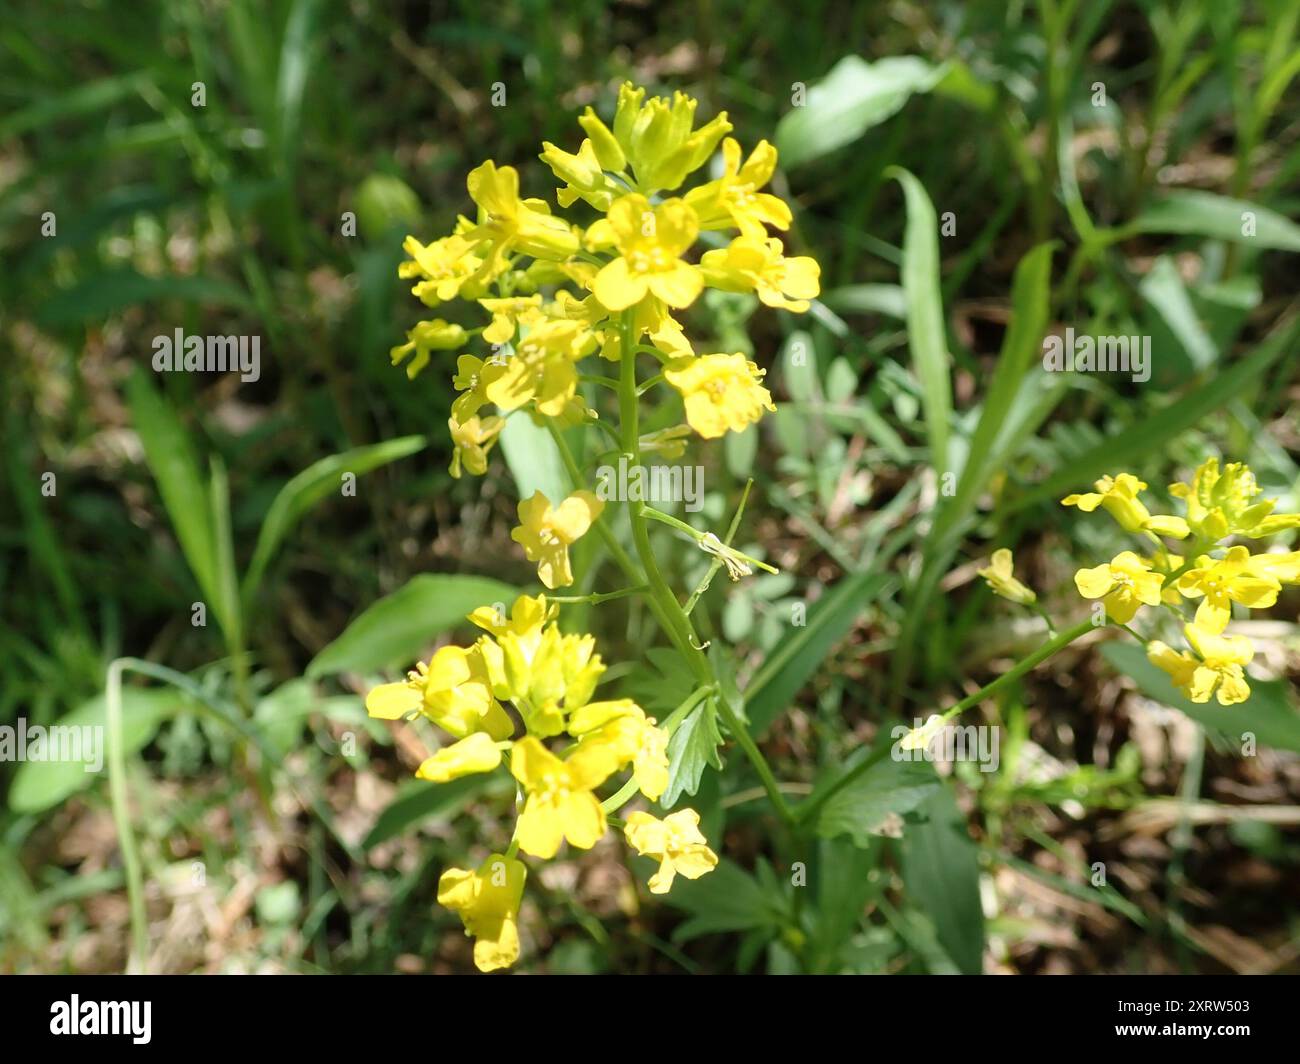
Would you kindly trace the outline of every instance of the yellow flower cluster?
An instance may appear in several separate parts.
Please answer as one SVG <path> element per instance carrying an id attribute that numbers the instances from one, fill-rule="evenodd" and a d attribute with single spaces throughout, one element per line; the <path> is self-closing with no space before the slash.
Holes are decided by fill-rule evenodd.
<path id="1" fill-rule="evenodd" d="M 1194 703 L 1207 703 L 1213 695 L 1224 706 L 1246 701 L 1250 693 L 1243 668 L 1253 659 L 1254 648 L 1246 636 L 1224 635 L 1235 603 L 1249 610 L 1273 606 L 1283 585 L 1300 583 L 1300 551 L 1252 554 L 1247 546 L 1225 542 L 1234 537 L 1258 539 L 1300 526 L 1300 514 L 1274 514 L 1276 500 L 1257 500 L 1260 489 L 1252 472 L 1242 463 L 1230 463 L 1221 470 L 1217 459 L 1208 459 L 1196 470 L 1191 483 L 1170 484 L 1170 494 L 1186 503 L 1186 517 L 1151 514 L 1138 496 L 1148 486 L 1127 472 L 1097 481 L 1094 492 L 1067 496 L 1061 503 L 1090 512 L 1102 506 L 1125 531 L 1146 536 L 1155 548 L 1144 554 L 1124 550 L 1107 563 L 1075 573 L 1076 588 L 1086 599 L 1103 600 L 1108 618 L 1125 625 L 1145 606 L 1164 607 L 1178 615 L 1189 650 L 1176 651 L 1159 640 L 1148 643 L 1148 655 Z M 1182 556 L 1167 548 L 1160 537 L 1189 542 Z M 1195 601 L 1194 617 L 1185 615 Z"/>
<path id="2" fill-rule="evenodd" d="M 440 879 L 438 901 L 459 914 L 468 933 L 476 939 L 474 961 L 483 972 L 509 966 L 519 957 L 518 914 L 527 872 L 516 852 L 539 858 L 553 858 L 563 841 L 579 849 L 590 849 L 606 833 L 606 812 L 595 792 L 617 773 L 629 768 L 637 791 L 654 802 L 669 785 L 668 732 L 631 700 L 592 701 L 605 668 L 592 636 L 562 633 L 555 622 L 559 607 L 542 596 L 517 598 L 507 619 L 488 606 L 475 610 L 467 618 L 485 632 L 471 647 L 444 646 L 401 681 L 380 685 L 369 692 L 365 704 L 371 716 L 393 721 L 422 714 L 457 740 L 422 762 L 417 776 L 440 784 L 472 774 L 491 772 L 507 761 L 523 801 L 509 852 L 491 855 L 476 871 L 451 868 Z M 675 873 L 696 879 L 718 863 L 698 829 L 698 815 L 682 809 L 661 821 L 642 811 L 628 817 L 625 833 L 629 846 L 661 863 L 648 885 L 653 893 L 667 892 Z M 560 739 L 553 750 L 543 740 Z"/>
<path id="3" fill-rule="evenodd" d="M 671 98 L 647 98 L 645 90 L 625 83 L 620 91 L 611 129 L 590 107 L 578 120 L 586 136 L 575 155 L 545 141 L 540 157 L 562 184 L 555 196 L 562 210 L 582 201 L 601 215 L 584 228 L 555 215 L 545 200 L 521 198 L 518 171 L 489 160 L 468 174 L 468 193 L 477 208 L 475 218 L 460 217 L 452 233 L 428 245 L 408 236 L 399 275 L 414 282 L 412 293 L 430 308 L 455 299 L 476 302 L 491 320 L 481 328 L 468 330 L 439 318 L 419 323 L 390 354 L 413 377 L 430 362 L 431 352 L 460 350 L 476 333 L 493 349 L 484 357 L 459 353 L 453 383 L 458 394 L 448 423 L 455 449 L 450 472 L 481 474 L 508 415 L 520 409 L 570 425 L 596 419 L 579 392 L 579 362 L 592 355 L 619 362 L 627 344 L 657 356 L 664 365 L 663 380 L 681 395 L 688 426 L 705 439 L 741 430 L 775 408 L 759 367 L 739 353 L 696 353 L 674 313 L 692 305 L 706 288 L 753 293 L 766 305 L 802 312 L 819 293 L 819 266 L 809 257 L 786 257 L 784 246 L 768 229 L 788 230 L 792 212 L 782 200 L 764 190 L 776 167 L 777 149 L 762 140 L 745 160 L 724 112 L 696 129 L 696 101 L 679 92 Z M 721 175 L 676 195 L 685 181 L 712 158 L 721 146 Z M 736 233 L 729 243 L 691 259 L 691 251 L 702 233 Z M 499 415 L 480 416 L 487 403 L 497 406 Z"/>

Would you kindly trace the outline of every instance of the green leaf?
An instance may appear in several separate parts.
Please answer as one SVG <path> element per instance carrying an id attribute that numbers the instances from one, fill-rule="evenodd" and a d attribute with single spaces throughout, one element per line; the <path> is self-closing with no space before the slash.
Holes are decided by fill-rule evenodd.
<path id="1" fill-rule="evenodd" d="M 137 369 L 127 382 L 127 393 L 134 424 L 183 553 L 203 595 L 216 609 L 221 601 L 217 547 L 208 493 L 186 431 L 165 398 L 156 391 L 145 370 Z"/>
<path id="2" fill-rule="evenodd" d="M 746 707 L 753 735 L 758 736 L 786 709 L 795 695 L 819 668 L 836 643 L 846 635 L 862 612 L 877 596 L 888 578 L 881 574 L 863 572 L 843 579 L 822 597 L 809 609 L 805 625 L 794 627 L 766 658 L 745 690 Z"/>
<path id="3" fill-rule="evenodd" d="M 299 130 L 305 89 L 309 75 L 317 64 L 320 0 L 295 0 L 286 22 L 278 69 L 276 92 L 276 107 L 279 147 L 286 169 L 292 171 L 301 139 Z"/>
<path id="4" fill-rule="evenodd" d="M 100 694 L 61 718 L 54 727 L 65 728 L 92 728 L 90 745 L 82 748 L 83 760 L 34 761 L 25 760 L 18 764 L 9 792 L 9 806 L 15 813 L 26 814 L 39 813 L 54 806 L 93 783 L 102 773 L 88 770 L 86 752 L 101 763 L 100 770 L 104 771 L 107 761 L 106 698 Z M 125 757 L 138 752 L 152 740 L 164 719 L 180 707 L 183 699 L 175 691 L 137 688 L 122 688 L 122 738 Z M 57 734 L 76 735 L 79 744 L 84 732 Z M 49 738 L 55 734 L 47 729 L 47 752 Z"/>
<path id="5" fill-rule="evenodd" d="M 360 476 L 377 468 L 417 452 L 426 446 L 427 440 L 422 436 L 407 436 L 376 444 L 357 448 L 319 460 L 287 482 L 275 497 L 262 524 L 252 558 L 243 582 L 244 601 L 248 602 L 257 588 L 266 568 L 280 544 L 305 513 L 340 488 L 342 474 L 349 473 Z"/>
<path id="6" fill-rule="evenodd" d="M 712 764 L 715 769 L 722 769 L 722 761 L 718 751 L 722 738 L 717 722 L 717 710 L 713 698 L 707 698 L 678 725 L 668 745 L 669 771 L 669 782 L 660 800 L 661 807 L 671 808 L 684 793 L 694 796 L 697 792 L 706 766 Z"/>
<path id="7" fill-rule="evenodd" d="M 518 593 L 518 589 L 491 578 L 451 574 L 421 574 L 413 578 L 398 591 L 377 601 L 352 621 L 340 636 L 319 652 L 307 668 L 307 676 L 313 678 L 347 671 L 372 672 L 409 664 L 439 635 L 465 622 L 465 616 L 477 607 L 502 603 L 508 608 Z"/>
<path id="8" fill-rule="evenodd" d="M 1288 692 L 1289 685 L 1281 681 L 1267 681 L 1250 678 L 1251 696 L 1246 702 L 1224 708 L 1215 701 L 1202 704 L 1194 703 L 1175 688 L 1167 674 L 1149 661 L 1142 647 L 1128 643 L 1110 642 L 1101 648 L 1103 655 L 1114 668 L 1134 680 L 1145 695 L 1165 705 L 1178 709 L 1232 748 L 1240 750 L 1244 733 L 1252 733 L 1259 744 L 1278 749 L 1300 753 L 1300 714 Z"/>
<path id="9" fill-rule="evenodd" d="M 1300 227 L 1282 215 L 1253 203 L 1195 190 L 1176 190 L 1146 208 L 1130 223 L 1122 227 L 1122 234 L 1151 233 L 1203 236 L 1257 248 L 1300 251 Z M 1254 216 L 1255 233 L 1250 237 L 1243 232 L 1250 215 Z"/>
<path id="10" fill-rule="evenodd" d="M 816 899 L 813 929 L 807 953 L 812 970 L 827 973 L 840 971 L 842 953 L 860 926 L 868 900 L 884 891 L 889 877 L 878 871 L 882 847 L 881 839 L 876 837 L 864 848 L 844 838 L 820 839 L 817 844 L 815 873 Z"/>
<path id="11" fill-rule="evenodd" d="M 668 903 L 689 913 L 691 918 L 674 930 L 673 941 L 684 942 L 705 934 L 743 931 L 759 928 L 780 928 L 783 923 L 784 899 L 770 896 L 756 879 L 732 862 L 723 858 L 712 872 L 694 881 L 678 877 L 665 899 Z"/>
<path id="12" fill-rule="evenodd" d="M 979 885 L 978 849 L 970 837 L 964 818 L 957 806 L 949 786 L 940 784 L 919 809 L 926 822 L 907 826 L 902 841 L 902 868 L 905 891 L 909 901 L 926 912 L 934 925 L 939 943 L 964 974 L 979 974 L 982 970 L 985 935 Z"/>
<path id="13" fill-rule="evenodd" d="M 757 424 L 752 424 L 740 432 L 727 432 L 724 437 L 724 453 L 727 470 L 735 478 L 743 480 L 751 476 L 759 442 L 759 433 Z"/>
<path id="14" fill-rule="evenodd" d="M 1040 349 L 1048 318 L 1052 242 L 1038 245 L 1022 258 L 1015 271 L 1012 293 L 1013 313 L 986 398 L 963 465 L 955 494 L 941 501 L 933 528 L 925 540 L 922 570 L 910 594 L 893 667 L 898 678 L 910 671 L 921 628 L 929 621 L 931 600 L 968 526 L 977 500 L 994 472 L 1006 464 L 1001 459 L 1037 426 L 1037 420 L 1014 419 L 1012 409 L 1021 398 L 1027 373 Z"/>
<path id="15" fill-rule="evenodd" d="M 927 800 L 940 783 L 932 765 L 924 761 L 898 761 L 886 758 L 869 767 L 832 795 L 816 813 L 815 830 L 824 839 L 846 834 L 858 846 L 870 846 L 892 815 L 901 815 L 915 809 Z M 832 765 L 824 775 L 828 783 L 839 779 L 853 767 L 851 762 L 848 766 Z"/>
<path id="16" fill-rule="evenodd" d="M 1196 370 L 1206 370 L 1218 360 L 1218 352 L 1200 320 L 1187 290 L 1171 258 L 1164 256 L 1158 258 L 1152 268 L 1139 285 L 1140 293 L 1162 318 L 1183 348 Z"/>
<path id="17" fill-rule="evenodd" d="M 0 123 L 0 142 L 6 142 L 21 134 L 67 118 L 80 118 L 111 106 L 123 99 L 134 97 L 153 80 L 141 71 L 84 83 L 55 97 L 44 99 L 20 110 L 10 112 Z"/>
<path id="18" fill-rule="evenodd" d="M 934 558 L 948 552 L 950 533 L 964 525 L 996 466 L 990 460 L 1026 374 L 1040 349 L 1048 318 L 1052 243 L 1044 243 L 1034 248 L 1019 262 L 1014 275 L 1012 293 L 1012 316 L 969 449 L 955 494 L 943 506 L 927 541 L 926 555 Z"/>
<path id="19" fill-rule="evenodd" d="M 840 313 L 873 313 L 901 320 L 906 319 L 908 307 L 907 296 L 901 285 L 881 284 L 862 284 L 840 287 L 824 293 L 820 299 L 826 306 Z"/>
<path id="20" fill-rule="evenodd" d="M 555 505 L 568 496 L 570 482 L 559 449 L 547 429 L 537 426 L 526 412 L 521 411 L 509 417 L 500 435 L 500 447 L 508 467 L 515 481 L 520 500 L 529 499 L 538 489 Z"/>
<path id="21" fill-rule="evenodd" d="M 169 299 L 249 310 L 252 304 L 244 291 L 226 282 L 200 276 L 147 276 L 128 270 L 113 270 L 91 276 L 53 295 L 36 310 L 37 321 L 45 327 L 54 328 L 91 322 L 101 322 L 110 315 L 130 306 Z"/>
<path id="22" fill-rule="evenodd" d="M 949 376 L 950 355 L 947 350 L 941 293 L 937 218 L 933 205 L 920 181 L 907 170 L 890 166 L 884 176 L 896 178 L 903 187 L 907 208 L 903 247 L 902 281 L 907 300 L 907 328 L 914 371 L 921 386 L 924 416 L 934 470 L 941 474 L 948 471 L 948 443 L 952 410 L 951 383 Z"/>
<path id="23" fill-rule="evenodd" d="M 224 466 L 215 455 L 210 463 L 209 497 L 212 519 L 216 590 L 214 610 L 232 653 L 243 653 L 243 624 L 233 548 L 228 482 Z"/>
<path id="24" fill-rule="evenodd" d="M 1293 322 L 1270 335 L 1256 351 L 1206 380 L 1177 400 L 1144 416 L 1124 431 L 1112 435 L 1075 457 L 1062 468 L 1021 497 L 1004 502 L 1004 514 L 1010 514 L 1045 499 L 1055 499 L 1090 483 L 1102 474 L 1120 469 L 1139 456 L 1158 452 L 1164 444 L 1242 394 L 1285 352 L 1294 356 L 1295 339 L 1300 332 L 1300 322 Z"/>
<path id="25" fill-rule="evenodd" d="M 442 823 L 454 817 L 472 801 L 481 797 L 503 796 L 513 791 L 512 781 L 500 772 L 463 777 L 445 784 L 431 784 L 422 780 L 411 781 L 401 789 L 398 796 L 384 809 L 361 845 L 367 850 L 400 834 L 416 823 L 423 822 Z"/>
<path id="26" fill-rule="evenodd" d="M 803 106 L 794 108 L 781 118 L 776 130 L 775 141 L 783 166 L 792 168 L 820 157 L 857 139 L 869 129 L 897 113 L 914 93 L 926 93 L 943 78 L 947 68 L 933 66 L 922 59 L 912 56 L 888 57 L 871 64 L 856 56 L 846 56 L 820 81 L 810 87 Z"/>

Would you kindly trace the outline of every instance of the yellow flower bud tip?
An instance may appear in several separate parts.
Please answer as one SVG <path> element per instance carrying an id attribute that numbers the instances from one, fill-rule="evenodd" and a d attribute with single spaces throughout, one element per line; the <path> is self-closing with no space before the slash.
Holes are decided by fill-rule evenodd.
<path id="1" fill-rule="evenodd" d="M 942 731 L 946 724 L 944 717 L 933 713 L 925 722 L 914 727 L 898 741 L 899 749 L 905 751 L 914 751 L 926 749 L 937 735 Z"/>
<path id="2" fill-rule="evenodd" d="M 976 571 L 983 578 L 994 593 L 1015 602 L 1026 605 L 1036 603 L 1036 594 L 1013 576 L 1013 556 L 1009 549 L 1001 548 L 993 552 L 988 567 Z"/>
<path id="3" fill-rule="evenodd" d="M 1262 491 L 1253 473 L 1244 463 L 1230 463 L 1220 471 L 1217 458 L 1209 458 L 1195 471 L 1190 485 L 1181 482 L 1170 485 L 1170 493 L 1186 501 L 1188 525 L 1202 539 L 1218 541 L 1232 535 L 1261 538 L 1283 531 L 1300 527 L 1300 514 L 1272 514 L 1278 500 L 1268 499 L 1253 501 Z"/>

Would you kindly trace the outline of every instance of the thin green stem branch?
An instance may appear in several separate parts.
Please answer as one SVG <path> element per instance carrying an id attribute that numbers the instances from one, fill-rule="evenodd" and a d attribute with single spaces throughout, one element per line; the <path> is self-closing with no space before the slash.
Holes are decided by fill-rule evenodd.
<path id="1" fill-rule="evenodd" d="M 942 716 L 946 722 L 999 691 L 1019 678 L 1072 642 L 1096 628 L 1090 618 L 1066 630 L 1044 644 L 994 680 L 949 708 Z M 873 766 L 889 755 L 893 744 L 885 741 L 882 735 L 870 754 L 847 771 L 830 785 L 796 808 L 795 812 L 797 824 L 810 824 L 828 800 Z"/>
<path id="2" fill-rule="evenodd" d="M 643 501 L 628 500 L 626 504 L 636 549 L 650 587 L 650 600 L 658 603 L 672 626 L 670 633 L 679 651 L 701 684 L 713 684 L 713 670 L 703 652 L 692 623 L 661 573 L 650 542 L 645 518 L 647 508 Z M 634 331 L 630 312 L 624 312 L 621 323 L 624 356 L 621 361 L 619 398 L 620 428 L 624 451 L 634 464 L 640 464 L 637 381 L 636 377 Z M 768 763 L 743 724 L 724 698 L 716 698 L 715 703 L 719 715 L 758 774 L 777 814 L 787 824 L 793 824 L 793 814 Z"/>
<path id="3" fill-rule="evenodd" d="M 110 795 L 113 817 L 123 861 L 128 896 L 132 946 L 126 968 L 128 974 L 143 973 L 147 965 L 148 949 L 147 917 L 144 900 L 142 869 L 131 825 L 125 776 L 126 760 L 122 729 L 121 685 L 122 673 L 129 665 L 128 659 L 118 659 L 109 664 L 106 688 L 106 710 Z"/>

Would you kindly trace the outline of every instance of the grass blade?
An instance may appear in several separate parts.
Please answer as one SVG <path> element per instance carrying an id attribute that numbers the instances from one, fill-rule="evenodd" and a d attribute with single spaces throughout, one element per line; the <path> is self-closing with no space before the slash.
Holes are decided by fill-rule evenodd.
<path id="1" fill-rule="evenodd" d="M 951 385 L 948 368 L 950 359 L 946 343 L 941 295 L 937 221 L 933 204 L 919 180 L 907 170 L 891 166 L 885 175 L 897 179 L 903 188 L 907 206 L 907 221 L 904 235 L 902 281 L 907 300 L 907 327 L 914 369 L 921 386 L 924 415 L 934 469 L 941 474 L 948 471 L 949 426 L 952 410 Z"/>

